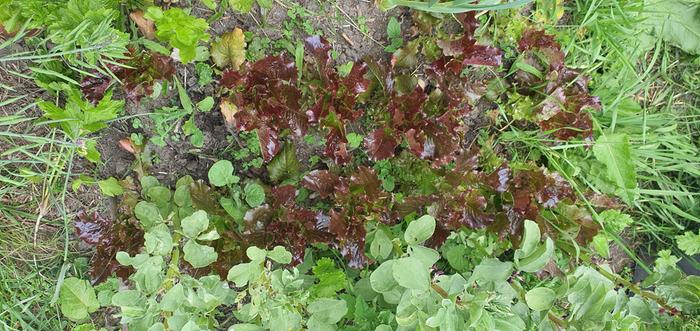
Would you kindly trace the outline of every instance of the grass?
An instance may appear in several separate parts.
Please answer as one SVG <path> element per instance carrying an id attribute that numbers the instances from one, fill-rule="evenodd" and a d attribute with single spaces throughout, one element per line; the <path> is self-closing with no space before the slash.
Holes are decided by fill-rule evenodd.
<path id="1" fill-rule="evenodd" d="M 700 71 L 698 61 L 657 39 L 647 36 L 639 23 L 643 11 L 640 1 L 580 0 L 570 3 L 572 15 L 568 24 L 559 27 L 567 54 L 567 62 L 592 78 L 593 93 L 601 98 L 604 110 L 595 116 L 600 129 L 612 132 L 623 132 L 629 135 L 637 173 L 640 197 L 628 210 L 638 221 L 632 240 L 645 256 L 654 256 L 659 247 L 674 247 L 674 236 L 689 230 L 696 231 L 700 226 L 700 169 L 698 134 L 700 130 L 700 82 L 697 78 Z M 570 142 L 551 149 L 551 142 L 536 132 L 525 132 L 512 129 L 511 133 L 500 137 L 502 141 L 522 147 L 528 152 L 519 156 L 526 159 L 534 150 L 543 155 L 554 168 L 578 167 L 579 159 L 572 154 L 586 153 L 583 143 Z M 578 173 L 577 181 L 597 192 L 597 187 L 588 180 L 590 173 Z M 634 259 L 640 260 L 633 251 L 629 251 Z M 676 248 L 674 254 L 683 255 Z M 697 266 L 697 261 L 688 260 Z"/>
<path id="2" fill-rule="evenodd" d="M 607 0 L 575 0 L 568 3 L 571 16 L 559 27 L 569 64 L 594 78 L 594 93 L 600 97 L 605 110 L 596 116 L 597 124 L 608 130 L 630 135 L 641 196 L 627 211 L 635 216 L 637 223 L 631 235 L 638 243 L 629 247 L 619 242 L 635 260 L 644 265 L 643 255 L 653 256 L 659 247 L 673 247 L 675 236 L 687 231 L 696 231 L 700 226 L 700 159 L 698 154 L 700 137 L 700 63 L 657 39 L 641 41 L 639 1 Z M 75 260 L 76 250 L 71 241 L 72 227 L 70 222 L 74 207 L 68 205 L 70 178 L 76 175 L 76 143 L 68 140 L 59 130 L 48 127 L 47 122 L 38 122 L 33 101 L 23 96 L 24 90 L 12 87 L 16 82 L 0 81 L 0 110 L 0 190 L 0 328 L 10 330 L 61 330 L 67 326 L 55 304 L 57 287 L 70 269 L 79 275 L 85 266 Z M 552 148 L 551 142 L 536 132 L 527 132 L 510 128 L 498 139 L 512 147 L 516 158 L 529 159 L 535 152 L 545 156 L 552 168 L 562 170 L 576 166 L 578 153 L 585 150 L 585 144 L 574 142 Z M 0 65 L 20 63 L 30 66 L 54 57 L 99 50 L 100 45 L 79 50 L 67 50 L 44 54 L 26 52 L 0 56 Z M 572 177 L 579 185 L 579 193 L 587 188 L 598 189 L 583 172 Z M 4 70 L 0 69 L 0 76 L 26 79 L 27 74 L 18 69 Z M 419 8 L 454 12 L 443 6 L 429 8 L 415 1 L 396 1 Z M 21 33 L 0 45 L 0 52 L 25 36 Z M 634 101 L 640 105 L 630 112 L 628 101 Z M 366 35 L 353 21 L 351 26 Z"/>
<path id="3" fill-rule="evenodd" d="M 26 62 L 17 62 L 18 59 L 27 60 L 14 54 L 0 57 L 0 76 L 5 77 L 0 88 L 0 95 L 4 101 L 0 102 L 0 180 L 0 327 L 4 330 L 61 330 L 66 325 L 54 304 L 55 288 L 75 250 L 71 245 L 70 237 L 72 230 L 66 198 L 69 193 L 67 187 L 76 144 L 66 141 L 62 132 L 39 122 L 32 114 L 36 111 L 31 92 L 22 88 L 29 82 L 18 73 Z M 5 43 L 0 50 L 12 44 Z"/>

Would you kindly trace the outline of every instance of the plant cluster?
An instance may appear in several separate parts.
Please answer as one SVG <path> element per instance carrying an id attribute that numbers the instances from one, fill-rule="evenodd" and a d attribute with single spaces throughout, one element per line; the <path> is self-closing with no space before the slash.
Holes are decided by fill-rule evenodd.
<path id="1" fill-rule="evenodd" d="M 238 27 L 212 39 L 208 25 L 228 9 L 243 13 L 273 8 L 270 0 L 201 1 L 216 16 L 208 21 L 173 2 L 164 7 L 113 1 L 61 0 L 46 6 L 48 20 L 15 11 L 42 6 L 37 1 L 0 0 L 0 10 L 2 34 L 45 28 L 45 39 L 27 38 L 40 49 L 32 77 L 55 98 L 38 102 L 43 121 L 64 133 L 77 154 L 100 165 L 96 134 L 128 110 L 131 135 L 114 143 L 134 157 L 133 174 L 100 180 L 84 175 L 72 177 L 73 191 L 92 184 L 114 201 L 114 214 L 80 211 L 73 222 L 76 236 L 95 250 L 88 264 L 63 268 L 54 300 L 75 330 L 103 330 L 116 323 L 130 330 L 499 330 L 648 330 L 689 326 L 700 312 L 700 278 L 680 271 L 677 255 L 700 253 L 699 234 L 691 228 L 675 237 L 679 251 L 660 250 L 646 280 L 637 284 L 618 274 L 605 260 L 614 256 L 614 247 L 630 250 L 621 238 L 636 227 L 637 215 L 631 209 L 643 194 L 668 192 L 641 189 L 635 167 L 634 128 L 625 118 L 609 120 L 601 83 L 572 64 L 564 38 L 522 18 L 520 11 L 505 11 L 508 23 L 473 10 L 510 9 L 531 1 L 378 1 L 379 8 L 412 7 L 412 27 L 406 32 L 395 17 L 387 22 L 389 59 L 336 63 L 333 47 L 308 21 L 286 23 L 280 54 L 266 55 L 262 40 Z M 169 174 L 172 186 L 152 172 L 160 150 L 186 147 L 209 167 L 206 174 Z M 208 155 L 204 119 L 225 123 L 229 147 Z M 552 2 L 552 11 L 543 11 L 538 0 L 536 22 L 561 19 L 561 2 Z M 297 4 L 286 5 L 289 18 L 310 18 L 312 12 Z M 505 24 L 501 39 L 483 23 Z M 309 36 L 294 41 L 291 30 L 304 30 Z M 181 65 L 197 74 L 195 79 L 179 73 Z M 356 29 L 367 36 L 367 21 L 363 18 Z M 134 41 L 118 27 L 127 25 L 133 31 Z M 130 111 L 146 105 L 148 113 Z"/>

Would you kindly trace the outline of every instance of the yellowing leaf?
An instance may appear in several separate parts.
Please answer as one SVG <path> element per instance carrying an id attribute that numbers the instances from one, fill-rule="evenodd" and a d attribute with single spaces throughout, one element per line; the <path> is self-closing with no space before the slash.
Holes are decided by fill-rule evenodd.
<path id="1" fill-rule="evenodd" d="M 130 13 L 129 16 L 131 19 L 138 27 L 141 32 L 147 39 L 154 40 L 155 38 L 155 28 L 154 21 L 145 18 L 143 10 L 137 10 Z"/>
<path id="2" fill-rule="evenodd" d="M 233 103 L 226 100 L 223 100 L 220 105 L 220 110 L 225 121 L 226 126 L 230 128 L 235 127 L 236 120 L 235 119 L 235 115 L 239 110 L 237 106 Z"/>
<path id="3" fill-rule="evenodd" d="M 237 28 L 230 32 L 223 34 L 221 38 L 218 42 L 213 43 L 210 52 L 213 60 L 216 65 L 222 68 L 230 65 L 233 69 L 238 70 L 245 60 L 246 52 L 246 46 L 245 37 L 241 28 Z"/>

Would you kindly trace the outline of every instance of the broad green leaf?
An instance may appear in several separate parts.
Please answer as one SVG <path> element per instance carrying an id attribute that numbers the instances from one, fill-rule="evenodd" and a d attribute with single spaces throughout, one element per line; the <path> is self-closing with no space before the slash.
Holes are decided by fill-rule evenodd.
<path id="1" fill-rule="evenodd" d="M 171 192 L 169 188 L 159 185 L 149 188 L 146 193 L 147 198 L 158 206 L 161 211 L 168 208 L 171 197 Z M 166 214 L 161 213 L 162 216 Z"/>
<path id="2" fill-rule="evenodd" d="M 419 259 L 411 257 L 406 257 L 395 260 L 392 266 L 392 271 L 393 277 L 400 286 L 410 289 L 423 290 L 427 290 L 430 286 L 430 274 L 428 270 Z"/>
<path id="3" fill-rule="evenodd" d="M 599 214 L 601 221 L 607 233 L 617 234 L 621 233 L 625 228 L 634 223 L 634 221 L 630 215 L 621 212 L 621 211 L 613 209 L 603 211 Z"/>
<path id="4" fill-rule="evenodd" d="M 147 331 L 164 331 L 166 330 L 164 324 L 159 322 L 149 327 Z"/>
<path id="5" fill-rule="evenodd" d="M 395 260 L 388 260 L 380 265 L 376 270 L 374 270 L 370 276 L 370 284 L 373 290 L 379 293 L 383 293 L 388 292 L 395 288 L 398 285 L 393 275 L 393 265 L 395 262 Z"/>
<path id="6" fill-rule="evenodd" d="M 609 237 L 604 231 L 603 233 L 599 233 L 592 238 L 591 245 L 593 246 L 597 253 L 606 258 L 610 256 L 609 243 Z"/>
<path id="7" fill-rule="evenodd" d="M 468 281 L 470 284 L 476 281 L 480 284 L 484 282 L 497 282 L 506 280 L 512 275 L 512 262 L 502 262 L 494 258 L 486 258 L 481 261 L 481 263 L 475 267 L 471 276 Z"/>
<path id="8" fill-rule="evenodd" d="M 347 278 L 343 270 L 336 267 L 335 263 L 332 259 L 324 257 L 317 261 L 316 264 L 312 269 L 314 276 L 318 278 L 319 282 L 313 285 L 310 289 L 312 293 L 315 297 L 335 297 L 336 293 L 346 287 L 347 282 Z"/>
<path id="9" fill-rule="evenodd" d="M 216 240 L 220 238 L 220 236 L 216 228 L 213 228 L 213 229 L 207 232 L 201 234 L 196 238 L 197 240 L 206 241 L 211 241 Z"/>
<path id="10" fill-rule="evenodd" d="M 538 246 L 538 248 L 529 255 L 520 257 L 516 251 L 515 261 L 517 268 L 522 271 L 529 272 L 536 272 L 542 269 L 548 263 L 552 256 L 554 252 L 554 245 L 553 241 L 549 238 L 547 238 L 544 244 Z"/>
<path id="11" fill-rule="evenodd" d="M 269 326 L 270 330 L 297 330 L 301 329 L 302 316 L 295 311 L 291 311 L 282 306 L 272 309 L 270 316 Z"/>
<path id="12" fill-rule="evenodd" d="M 431 268 L 440 258 L 440 254 L 436 250 L 429 248 L 421 246 L 409 246 L 409 256 L 418 259 L 423 265 L 427 269 Z"/>
<path id="13" fill-rule="evenodd" d="M 201 245 L 197 243 L 193 240 L 188 240 L 183 248 L 184 256 L 184 260 L 191 264 L 194 268 L 201 268 L 209 265 L 217 260 L 218 256 L 214 248 L 209 246 Z"/>
<path id="14" fill-rule="evenodd" d="M 197 109 L 205 113 L 211 111 L 214 106 L 215 101 L 211 96 L 207 96 L 207 97 L 203 99 L 197 103 Z"/>
<path id="15" fill-rule="evenodd" d="M 144 234 L 144 246 L 146 250 L 149 254 L 154 255 L 167 256 L 172 251 L 173 241 L 169 228 L 164 224 L 158 224 L 150 230 Z"/>
<path id="16" fill-rule="evenodd" d="M 195 212 L 191 215 L 181 220 L 182 229 L 186 237 L 194 239 L 196 238 L 209 227 L 209 219 L 207 214 L 204 210 L 200 210 Z"/>
<path id="17" fill-rule="evenodd" d="M 469 261 L 467 257 L 468 253 L 468 247 L 465 245 L 457 245 L 449 247 L 446 251 L 443 251 L 444 256 L 447 260 L 450 266 L 459 272 L 463 272 L 469 266 Z"/>
<path id="18" fill-rule="evenodd" d="M 536 249 L 538 244 L 540 243 L 541 235 L 538 225 L 534 222 L 529 220 L 525 220 L 524 225 L 524 233 L 521 245 L 520 250 L 524 256 L 531 254 Z"/>
<path id="19" fill-rule="evenodd" d="M 404 237 L 407 244 L 412 245 L 416 245 L 422 243 L 431 237 L 434 232 L 436 224 L 435 220 L 432 216 L 428 215 L 424 215 L 418 219 L 411 222 L 408 226 L 405 232 Z"/>
<path id="20" fill-rule="evenodd" d="M 69 277 L 64 280 L 61 286 L 59 297 L 60 308 L 63 315 L 74 321 L 79 321 L 88 318 L 90 313 L 95 312 L 99 307 L 99 302 L 97 301 L 97 297 L 93 288 L 87 280 L 83 280 L 73 277 Z"/>
<path id="21" fill-rule="evenodd" d="M 158 179 L 152 176 L 145 176 L 141 177 L 140 182 L 142 190 L 142 195 L 146 195 L 148 191 L 152 188 L 160 185 Z"/>
<path id="22" fill-rule="evenodd" d="M 544 245 L 540 244 L 541 235 L 538 225 L 530 220 L 526 220 L 524 224 L 525 230 L 521 246 L 514 254 L 514 261 L 519 270 L 527 272 L 536 272 L 543 268 L 550 259 L 554 252 L 554 246 L 553 242 L 550 238 L 546 238 Z"/>
<path id="23" fill-rule="evenodd" d="M 71 331 L 93 331 L 98 330 L 97 327 L 92 323 L 88 323 L 90 324 L 84 324 L 78 325 L 72 328 Z M 147 331 L 151 331 L 150 329 Z"/>
<path id="24" fill-rule="evenodd" d="M 182 331 L 203 331 L 196 323 L 194 320 L 190 320 L 179 330 Z"/>
<path id="25" fill-rule="evenodd" d="M 296 153 L 296 149 L 292 143 L 285 143 L 281 151 L 271 160 L 267 166 L 268 171 L 271 179 L 276 182 L 281 182 L 284 180 L 294 178 L 299 175 L 300 165 Z"/>
<path id="26" fill-rule="evenodd" d="M 230 184 L 234 184 L 238 182 L 239 178 L 233 175 L 234 168 L 231 162 L 227 160 L 220 160 L 211 167 L 208 172 L 208 177 L 211 184 L 215 186 L 220 187 L 226 186 Z"/>
<path id="27" fill-rule="evenodd" d="M 85 157 L 89 161 L 95 163 L 99 163 L 101 154 L 97 149 L 97 142 L 93 139 L 87 139 L 84 144 L 84 152 L 82 148 L 78 150 L 78 154 Z"/>
<path id="28" fill-rule="evenodd" d="M 213 43 L 210 51 L 213 62 L 219 67 L 222 68 L 229 66 L 234 70 L 239 70 L 241 65 L 246 61 L 246 44 L 245 37 L 242 30 L 239 28 L 235 28 L 234 30 L 223 34 L 218 42 Z"/>
<path id="29" fill-rule="evenodd" d="M 119 184 L 118 180 L 113 177 L 111 177 L 105 180 L 98 181 L 98 184 L 102 193 L 108 196 L 113 197 L 121 195 L 124 191 L 120 184 Z"/>
<path id="30" fill-rule="evenodd" d="M 607 134 L 603 133 L 598 138 L 593 148 L 593 152 L 597 160 L 604 164 L 606 168 L 606 173 L 609 180 L 616 184 L 617 187 L 616 194 L 623 199 L 626 203 L 630 204 L 636 199 L 637 193 L 637 176 L 630 148 L 629 137 L 625 134 Z"/>
<path id="31" fill-rule="evenodd" d="M 267 257 L 274 261 L 278 263 L 284 264 L 288 264 L 291 263 L 292 258 L 292 254 L 288 251 L 287 251 L 285 247 L 281 246 L 275 246 L 272 251 L 267 252 Z"/>
<path id="32" fill-rule="evenodd" d="M 121 311 L 121 315 L 130 318 L 141 318 L 146 312 L 146 300 L 140 292 L 136 290 L 124 290 L 116 293 L 112 298 L 111 304 L 114 306 L 120 307 Z"/>
<path id="33" fill-rule="evenodd" d="M 246 14 L 247 13 L 251 10 L 254 3 L 254 0 L 229 0 L 230 7 L 236 11 Z"/>
<path id="34" fill-rule="evenodd" d="M 348 310 L 347 305 L 345 300 L 341 300 L 326 298 L 321 298 L 309 304 L 307 308 L 308 312 L 311 314 L 311 318 L 314 318 L 325 324 L 334 324 L 340 321 L 347 312 Z"/>
<path id="35" fill-rule="evenodd" d="M 697 1 L 675 0 L 646 0 L 642 16 L 647 19 L 641 22 L 643 26 L 651 33 L 658 36 L 660 35 L 663 39 L 673 45 L 678 47 L 691 54 L 700 55 L 700 14 L 700 5 Z"/>
<path id="36" fill-rule="evenodd" d="M 204 135 L 202 131 L 196 125 L 195 116 L 194 114 L 182 125 L 182 129 L 185 135 L 190 137 L 190 143 L 195 147 L 199 148 L 203 147 L 204 141 Z"/>
<path id="37" fill-rule="evenodd" d="M 389 39 L 402 37 L 401 36 L 401 26 L 397 19 L 395 17 L 391 17 L 387 25 L 387 35 Z"/>
<path id="38" fill-rule="evenodd" d="M 149 202 L 141 201 L 135 206 L 134 211 L 136 217 L 140 222 L 143 228 L 147 231 L 154 226 L 163 222 L 163 219 L 158 208 L 155 204 Z"/>
<path id="39" fill-rule="evenodd" d="M 233 218 L 237 222 L 242 222 L 244 218 L 246 209 L 247 209 L 242 202 L 239 202 L 229 198 L 222 197 L 219 201 L 220 205 L 223 207 L 227 214 Z"/>
<path id="40" fill-rule="evenodd" d="M 162 256 L 150 256 L 146 254 L 139 254 L 132 259 L 132 264 L 137 271 L 130 277 L 136 283 L 138 288 L 144 293 L 151 294 L 159 290 L 164 277 L 163 272 L 164 261 Z"/>
<path id="41" fill-rule="evenodd" d="M 97 298 L 100 306 L 107 306 L 111 304 L 113 294 L 117 292 L 119 288 L 119 280 L 116 278 L 109 278 L 103 282 L 95 286 L 95 290 L 97 293 Z"/>
<path id="42" fill-rule="evenodd" d="M 230 327 L 229 327 L 228 331 L 264 331 L 268 329 L 266 329 L 254 324 L 237 324 Z"/>
<path id="43" fill-rule="evenodd" d="M 236 287 L 241 287 L 245 286 L 248 282 L 251 274 L 250 269 L 250 263 L 242 263 L 232 267 L 229 271 L 227 276 L 227 280 L 234 282 Z"/>
<path id="44" fill-rule="evenodd" d="M 259 206 L 265 202 L 265 193 L 264 188 L 260 185 L 256 183 L 248 183 L 244 188 L 245 199 L 249 206 L 254 208 Z"/>
<path id="45" fill-rule="evenodd" d="M 204 4 L 208 9 L 212 10 L 216 10 L 216 9 L 218 6 L 217 2 L 214 0 L 201 0 L 202 4 Z"/>
<path id="46" fill-rule="evenodd" d="M 257 261 L 262 262 L 267 256 L 267 251 L 254 246 L 251 246 L 247 248 L 246 253 L 247 257 L 251 259 L 251 261 Z"/>
<path id="47" fill-rule="evenodd" d="M 178 79 L 175 79 L 175 83 L 178 91 L 178 94 L 182 108 L 189 114 L 193 114 L 194 107 L 192 102 L 186 90 L 179 81 Z"/>
<path id="48" fill-rule="evenodd" d="M 374 258 L 382 260 L 388 258 L 393 248 L 393 244 L 389 238 L 386 234 L 382 229 L 378 229 L 375 233 L 374 237 L 370 245 L 370 253 Z"/>
<path id="49" fill-rule="evenodd" d="M 173 201 L 177 206 L 181 207 L 186 206 L 190 206 L 192 203 L 191 197 L 189 189 L 189 185 L 183 185 L 177 187 L 173 196 Z"/>
<path id="50" fill-rule="evenodd" d="M 543 311 L 548 310 L 552 307 L 553 303 L 556 298 L 556 292 L 548 288 L 543 287 L 539 287 L 529 290 L 525 295 L 526 303 L 532 310 L 537 311 Z"/>
<path id="51" fill-rule="evenodd" d="M 179 283 L 175 285 L 164 294 L 160 302 L 161 308 L 163 311 L 172 312 L 176 311 L 178 309 L 185 303 L 186 299 L 183 284 Z"/>

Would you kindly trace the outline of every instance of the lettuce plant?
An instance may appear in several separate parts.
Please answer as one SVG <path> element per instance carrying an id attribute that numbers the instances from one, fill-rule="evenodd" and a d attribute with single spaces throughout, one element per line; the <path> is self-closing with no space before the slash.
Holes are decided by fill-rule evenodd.
<path id="1" fill-rule="evenodd" d="M 162 41 L 168 42 L 170 46 L 179 50 L 179 57 L 182 62 L 186 64 L 195 59 L 196 55 L 196 48 L 201 41 L 207 42 L 210 37 L 207 31 L 209 27 L 208 23 L 203 19 L 194 17 L 190 15 L 181 8 L 171 8 L 164 11 L 157 7 L 148 7 L 145 17 L 155 22 L 156 28 L 156 37 Z"/>

